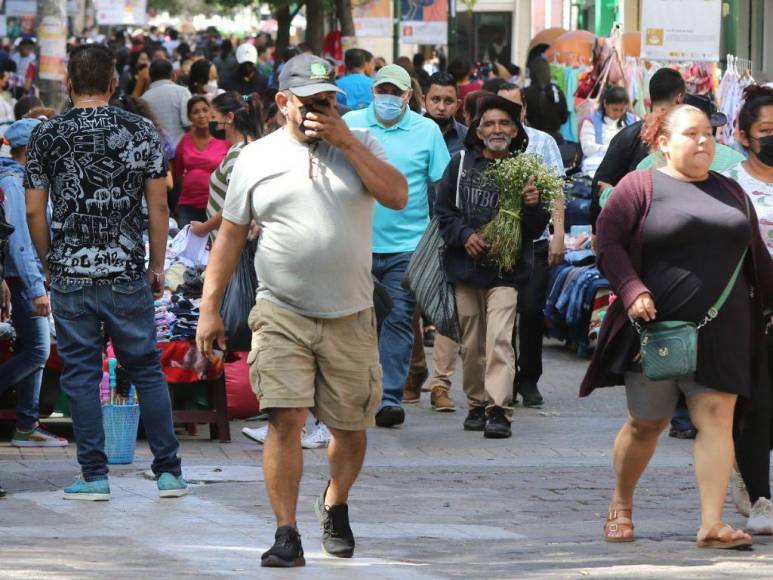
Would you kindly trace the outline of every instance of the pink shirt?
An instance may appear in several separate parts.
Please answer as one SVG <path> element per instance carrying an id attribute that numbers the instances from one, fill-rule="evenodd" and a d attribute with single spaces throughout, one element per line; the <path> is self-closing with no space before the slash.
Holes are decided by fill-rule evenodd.
<path id="1" fill-rule="evenodd" d="M 209 197 L 209 181 L 211 173 L 215 171 L 226 155 L 230 147 L 227 141 L 211 138 L 205 150 L 198 150 L 190 133 L 184 135 L 177 146 L 174 162 L 174 175 L 176 183 L 182 177 L 182 188 L 178 203 L 197 208 L 206 208 Z"/>

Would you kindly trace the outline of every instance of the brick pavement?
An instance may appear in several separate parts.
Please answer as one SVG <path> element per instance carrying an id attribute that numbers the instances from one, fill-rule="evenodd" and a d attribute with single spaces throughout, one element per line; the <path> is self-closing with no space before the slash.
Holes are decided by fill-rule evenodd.
<path id="1" fill-rule="evenodd" d="M 416 579 L 430 578 L 760 578 L 773 576 L 773 539 L 760 539 L 754 552 L 730 553 L 700 551 L 692 544 L 698 524 L 698 506 L 691 464 L 691 443 L 665 438 L 636 495 L 637 543 L 611 546 L 600 540 L 602 522 L 611 488 L 610 447 L 624 415 L 623 391 L 612 388 L 578 401 L 575 388 L 586 364 L 558 347 L 546 348 L 546 374 L 542 387 L 548 403 L 542 411 L 517 408 L 512 440 L 489 441 L 460 429 L 465 413 L 432 414 L 427 400 L 408 408 L 407 424 L 399 430 L 372 430 L 366 467 L 351 498 L 351 512 L 358 541 L 357 558 L 344 562 L 324 557 L 318 545 L 319 531 L 310 506 L 324 486 L 326 469 L 325 450 L 305 451 L 306 471 L 301 490 L 299 524 L 307 553 L 308 568 L 289 573 L 261 570 L 256 564 L 273 537 L 272 517 L 261 482 L 260 447 L 238 435 L 242 423 L 233 424 L 234 442 L 224 445 L 199 438 L 182 440 L 183 457 L 188 478 L 197 482 L 190 496 L 178 501 L 158 501 L 154 485 L 141 476 L 150 463 L 147 447 L 141 442 L 135 465 L 112 468 L 113 499 L 107 505 L 61 501 L 61 490 L 77 471 L 73 449 L 19 450 L 0 442 L 0 476 L 12 495 L 0 502 L 0 578 L 184 578 L 384 578 Z M 725 517 L 731 524 L 740 525 L 744 520 L 729 507 Z M 455 378 L 454 394 L 460 402 L 459 376 Z"/>

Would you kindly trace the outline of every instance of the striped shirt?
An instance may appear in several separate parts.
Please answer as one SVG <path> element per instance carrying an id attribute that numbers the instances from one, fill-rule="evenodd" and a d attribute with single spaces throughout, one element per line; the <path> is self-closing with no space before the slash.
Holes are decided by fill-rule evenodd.
<path id="1" fill-rule="evenodd" d="M 225 157 L 215 171 L 210 175 L 209 190 L 209 198 L 206 210 L 207 221 L 222 210 L 225 202 L 226 193 L 234 165 L 238 157 L 246 143 L 242 142 L 231 147 Z"/>

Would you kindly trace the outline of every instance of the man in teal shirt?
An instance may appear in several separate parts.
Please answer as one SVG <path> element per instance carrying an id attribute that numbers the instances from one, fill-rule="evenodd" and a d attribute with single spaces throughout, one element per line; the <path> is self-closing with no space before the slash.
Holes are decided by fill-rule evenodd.
<path id="1" fill-rule="evenodd" d="M 337 98 L 338 102 L 354 110 L 366 108 L 372 101 L 372 91 L 373 81 L 371 77 L 373 65 L 373 56 L 370 52 L 357 48 L 346 50 L 344 57 L 344 61 L 346 68 L 346 75 L 337 80 L 337 86 L 343 90 L 346 94 L 338 93 Z"/>
<path id="2" fill-rule="evenodd" d="M 404 69 L 396 65 L 389 65 L 380 69 L 373 82 L 373 102 L 366 108 L 348 113 L 343 118 L 350 127 L 368 129 L 385 150 L 391 164 L 404 174 L 408 182 L 408 204 L 403 210 L 395 211 L 376 203 L 373 224 L 373 274 L 387 289 L 393 301 L 393 309 L 382 324 L 379 339 L 380 360 L 383 370 L 383 396 L 380 409 L 376 417 L 376 425 L 383 427 L 393 427 L 404 422 L 404 412 L 401 406 L 404 384 L 407 379 L 414 336 L 412 323 L 415 307 L 415 297 L 401 286 L 404 275 L 413 253 L 429 223 L 427 184 L 440 180 L 450 159 L 443 137 L 436 123 L 410 110 L 408 104 L 412 94 L 410 77 Z"/>

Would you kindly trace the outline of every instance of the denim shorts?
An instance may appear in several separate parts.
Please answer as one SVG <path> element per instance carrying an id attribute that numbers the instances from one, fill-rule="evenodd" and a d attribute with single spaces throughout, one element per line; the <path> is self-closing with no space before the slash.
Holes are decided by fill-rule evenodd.
<path id="1" fill-rule="evenodd" d="M 687 400 L 698 394 L 705 393 L 715 393 L 719 391 L 697 384 L 692 377 L 659 381 L 651 381 L 641 372 L 628 372 L 625 376 L 627 406 L 631 416 L 637 419 L 651 421 L 659 419 L 670 418 L 675 410 L 680 394 L 684 395 Z"/>

